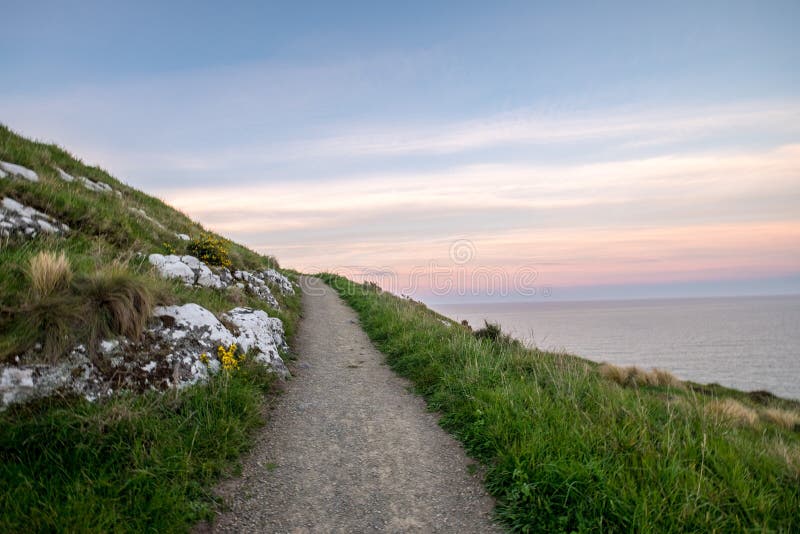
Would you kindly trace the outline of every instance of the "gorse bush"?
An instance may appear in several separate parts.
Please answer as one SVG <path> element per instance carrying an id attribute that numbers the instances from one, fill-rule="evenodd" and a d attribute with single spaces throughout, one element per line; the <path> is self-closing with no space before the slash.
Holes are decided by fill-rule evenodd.
<path id="1" fill-rule="evenodd" d="M 217 238 L 210 234 L 204 234 L 197 238 L 192 240 L 187 247 L 188 252 L 208 265 L 230 268 L 232 263 L 229 257 L 228 250 L 222 240 Z"/>

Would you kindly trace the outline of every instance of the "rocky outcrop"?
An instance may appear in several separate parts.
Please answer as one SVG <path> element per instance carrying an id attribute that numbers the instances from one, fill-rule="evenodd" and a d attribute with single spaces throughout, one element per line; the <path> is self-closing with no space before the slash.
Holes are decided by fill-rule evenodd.
<path id="1" fill-rule="evenodd" d="M 262 272 L 262 276 L 268 281 L 278 287 L 282 294 L 294 294 L 294 287 L 290 280 L 283 274 L 273 269 L 267 269 Z"/>
<path id="2" fill-rule="evenodd" d="M 96 182 L 85 177 L 80 176 L 74 177 L 56 166 L 56 169 L 61 179 L 68 182 L 76 182 L 81 183 L 86 189 L 97 192 L 104 193 L 110 193 L 115 192 L 112 187 L 107 184 L 100 182 Z M 119 191 L 115 193 L 119 195 Z"/>
<path id="3" fill-rule="evenodd" d="M 162 391 L 173 388 L 181 388 L 204 381 L 223 369 L 217 353 L 219 347 L 228 348 L 234 344 L 251 354 L 255 361 L 264 365 L 281 377 L 288 377 L 289 373 L 280 355 L 280 350 L 287 350 L 282 322 L 276 318 L 270 318 L 264 311 L 247 308 L 235 308 L 223 315 L 223 319 L 234 327 L 234 331 L 230 330 L 210 311 L 196 304 L 187 304 L 180 306 L 156 307 L 152 324 L 141 341 L 109 340 L 101 343 L 98 355 L 91 359 L 83 346 L 76 347 L 64 361 L 56 364 L 0 365 L 0 409 L 12 404 L 55 394 L 79 395 L 91 401 L 121 390 L 139 392 L 150 390 Z"/>
<path id="4" fill-rule="evenodd" d="M 282 293 L 294 293 L 294 289 L 288 278 L 274 270 L 268 270 L 261 273 L 237 270 L 232 273 L 225 268 L 217 268 L 213 271 L 196 257 L 187 255 L 181 256 L 173 255 L 151 254 L 148 258 L 150 263 L 155 266 L 161 277 L 179 279 L 186 284 L 218 289 L 222 289 L 234 285 L 265 302 L 275 309 L 279 309 L 279 304 L 272 293 L 268 283 L 274 284 Z"/>
<path id="5" fill-rule="evenodd" d="M 282 320 L 275 318 L 270 318 L 264 311 L 240 307 L 232 310 L 223 315 L 223 318 L 238 328 L 239 332 L 237 339 L 237 345 L 246 351 L 254 349 L 258 352 L 255 357 L 256 361 L 268 366 L 280 375 L 285 377 L 290 374 L 279 354 L 279 349 L 288 350 L 285 340 Z"/>
<path id="6" fill-rule="evenodd" d="M 239 281 L 239 286 L 267 303 L 274 308 L 278 309 L 279 305 L 263 278 L 257 274 L 246 271 L 235 271 L 232 276 Z"/>
<path id="7" fill-rule="evenodd" d="M 1 198 L 0 203 L 0 237 L 7 237 L 16 236 L 28 238 L 33 238 L 40 234 L 62 234 L 69 231 L 69 227 L 57 221 L 51 217 L 33 208 L 24 205 L 10 198 Z"/>
<path id="8" fill-rule="evenodd" d="M 150 263 L 155 266 L 161 276 L 165 278 L 176 278 L 181 280 L 188 285 L 196 285 L 204 287 L 215 288 L 220 289 L 226 287 L 220 276 L 212 272 L 209 267 L 195 257 L 186 255 L 184 256 L 170 255 L 152 254 L 148 257 Z"/>
<path id="9" fill-rule="evenodd" d="M 38 182 L 39 178 L 36 172 L 23 166 L 11 163 L 0 161 L 0 179 L 10 177 L 18 177 L 33 182 Z"/>
<path id="10" fill-rule="evenodd" d="M 146 211 L 140 208 L 136 208 L 131 206 L 129 210 L 163 230 L 167 230 L 165 226 L 155 219 L 149 216 Z"/>

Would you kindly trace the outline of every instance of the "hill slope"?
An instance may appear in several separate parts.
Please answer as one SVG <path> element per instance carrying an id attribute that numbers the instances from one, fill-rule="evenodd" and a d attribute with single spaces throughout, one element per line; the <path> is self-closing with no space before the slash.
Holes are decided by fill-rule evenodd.
<path id="1" fill-rule="evenodd" d="M 263 396 L 279 373 L 299 314 L 299 297 L 294 290 L 295 273 L 279 271 L 277 261 L 215 235 L 163 202 L 130 187 L 97 167 L 89 166 L 57 146 L 31 141 L 0 125 L 0 394 L 0 495 L 0 531 L 36 531 L 183 530 L 213 511 L 214 503 L 207 488 L 218 475 L 234 466 L 237 455 L 248 446 L 250 432 L 260 424 Z"/>

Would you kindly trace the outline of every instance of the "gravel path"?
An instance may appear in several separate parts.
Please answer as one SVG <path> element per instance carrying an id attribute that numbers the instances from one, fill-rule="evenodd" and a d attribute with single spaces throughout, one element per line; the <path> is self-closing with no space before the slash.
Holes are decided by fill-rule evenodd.
<path id="1" fill-rule="evenodd" d="M 231 509 L 217 518 L 213 528 L 219 532 L 452 532 L 466 533 L 499 531 L 489 520 L 494 502 L 486 493 L 477 475 L 470 475 L 472 461 L 465 455 L 460 445 L 437 425 L 437 417 L 427 411 L 423 400 L 407 391 L 409 383 L 393 373 L 358 324 L 356 315 L 333 291 L 316 278 L 302 279 L 304 319 L 300 322 L 294 376 L 270 413 L 268 425 L 243 466 L 243 476 L 224 483 L 219 490 Z"/>

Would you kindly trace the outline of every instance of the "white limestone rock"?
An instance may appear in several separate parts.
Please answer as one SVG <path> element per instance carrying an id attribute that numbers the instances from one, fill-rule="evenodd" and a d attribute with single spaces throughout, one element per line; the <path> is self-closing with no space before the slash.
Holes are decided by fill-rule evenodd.
<path id="1" fill-rule="evenodd" d="M 196 278 L 195 272 L 177 256 L 171 255 L 151 254 L 148 258 L 149 262 L 156 267 L 162 277 L 170 279 L 176 278 L 189 285 L 194 285 Z"/>
<path id="2" fill-rule="evenodd" d="M 220 277 L 201 261 L 195 257 L 187 255 L 181 256 L 171 255 L 151 254 L 148 259 L 158 270 L 162 277 L 167 278 L 177 278 L 182 280 L 189 285 L 197 285 L 217 289 L 221 289 L 228 286 Z"/>
<path id="3" fill-rule="evenodd" d="M 218 289 L 226 287 L 218 275 L 214 274 L 206 265 L 201 263 L 200 267 L 195 271 L 197 275 L 196 284 L 203 287 Z"/>
<path id="4" fill-rule="evenodd" d="M 243 284 L 245 290 L 253 294 L 274 308 L 279 310 L 279 305 L 265 281 L 261 275 L 257 273 L 253 273 L 246 271 L 235 271 L 233 275 L 236 280 L 240 280 Z"/>
<path id="5" fill-rule="evenodd" d="M 294 294 L 294 288 L 290 280 L 283 274 L 273 269 L 268 269 L 261 272 L 264 279 L 273 284 L 284 294 Z"/>
<path id="6" fill-rule="evenodd" d="M 32 238 L 43 232 L 53 234 L 62 234 L 69 231 L 69 226 L 60 223 L 50 216 L 31 207 L 26 206 L 11 198 L 6 197 L 0 200 L 0 237 L 20 236 L 27 238 Z"/>
<path id="7" fill-rule="evenodd" d="M 4 171 L 4 174 L 0 178 L 3 178 L 9 175 L 22 178 L 32 182 L 38 182 L 39 178 L 37 173 L 32 170 L 20 165 L 15 164 L 2 161 L 0 161 L 0 170 Z"/>
<path id="8" fill-rule="evenodd" d="M 10 405 L 52 395 L 60 392 L 80 395 L 90 400 L 96 399 L 102 388 L 102 381 L 98 378 L 97 370 L 85 355 L 85 351 L 75 350 L 61 363 L 50 365 L 44 364 L 22 365 L 0 365 L 0 410 L 5 409 Z"/>
<path id="9" fill-rule="evenodd" d="M 171 318 L 174 325 L 168 325 L 173 332 L 173 338 L 177 339 L 181 338 L 180 332 L 192 333 L 199 339 L 209 341 L 218 345 L 229 345 L 236 342 L 234 337 L 216 317 L 213 313 L 197 304 L 191 303 L 180 306 L 167 306 L 155 308 L 153 314 L 164 321 L 164 317 Z"/>
<path id="10" fill-rule="evenodd" d="M 223 318 L 236 326 L 238 330 L 237 334 L 232 333 L 209 311 L 196 304 L 189 303 L 182 306 L 171 306 L 155 308 L 154 313 L 161 321 L 163 326 L 155 331 L 161 340 L 170 347 L 172 361 L 176 361 L 185 369 L 183 382 L 192 383 L 207 378 L 209 372 L 213 373 L 219 369 L 220 363 L 217 358 L 217 350 L 219 346 L 230 347 L 235 342 L 244 352 L 254 348 L 257 352 L 255 360 L 269 367 L 282 377 L 288 376 L 288 372 L 278 350 L 287 350 L 282 323 L 279 319 L 269 317 L 264 311 L 247 308 L 236 308 L 224 314 Z M 204 352 L 208 358 L 208 364 L 203 363 L 199 358 Z"/>
<path id="11" fill-rule="evenodd" d="M 101 182 L 97 182 L 89 179 L 85 177 L 77 177 L 77 179 L 85 188 L 95 192 L 105 193 L 109 193 L 114 190 L 107 184 Z"/>
<path id="12" fill-rule="evenodd" d="M 58 167 L 56 167 L 56 169 L 61 179 L 67 182 L 72 182 L 76 179 L 75 178 Z"/>
<path id="13" fill-rule="evenodd" d="M 129 205 L 129 210 L 155 225 L 161 229 L 166 230 L 166 228 L 160 222 L 153 218 L 148 215 L 146 211 L 140 208 L 136 208 Z"/>
<path id="14" fill-rule="evenodd" d="M 176 233 L 175 235 L 181 240 L 186 241 L 190 241 L 191 239 L 189 235 L 180 233 Z"/>
<path id="15" fill-rule="evenodd" d="M 0 405 L 4 406 L 25 400 L 31 397 L 35 386 L 33 377 L 34 369 L 30 368 L 7 367 L 0 370 Z"/>
<path id="16" fill-rule="evenodd" d="M 284 377 L 289 376 L 289 372 L 279 354 L 279 349 L 287 350 L 282 322 L 279 318 L 271 318 L 262 310 L 255 310 L 250 308 L 238 307 L 227 312 L 223 317 L 237 327 L 240 332 L 236 343 L 244 350 L 256 349 L 258 353 L 255 357 L 256 361 L 268 366 L 275 372 Z"/>
<path id="17" fill-rule="evenodd" d="M 219 346 L 229 347 L 235 343 L 243 350 L 255 352 L 254 359 L 282 377 L 288 377 L 289 373 L 280 355 L 280 350 L 287 350 L 282 323 L 278 318 L 271 318 L 263 311 L 246 308 L 234 308 L 222 316 L 237 328 L 233 334 L 213 313 L 197 304 L 191 303 L 180 306 L 155 307 L 153 321 L 141 340 L 135 341 L 122 338 L 101 341 L 97 357 L 102 358 L 111 365 L 97 367 L 89 357 L 85 346 L 79 345 L 58 364 L 19 364 L 0 364 L 0 411 L 11 404 L 60 393 L 78 394 L 90 401 L 109 396 L 117 391 L 126 390 L 138 392 L 150 390 L 162 391 L 173 388 L 181 388 L 204 381 L 222 369 L 216 352 Z"/>
<path id="18" fill-rule="evenodd" d="M 199 268 L 205 265 L 202 261 L 195 257 L 190 255 L 185 255 L 180 257 L 180 261 L 187 265 L 194 270 Z"/>

